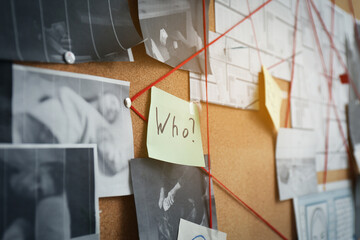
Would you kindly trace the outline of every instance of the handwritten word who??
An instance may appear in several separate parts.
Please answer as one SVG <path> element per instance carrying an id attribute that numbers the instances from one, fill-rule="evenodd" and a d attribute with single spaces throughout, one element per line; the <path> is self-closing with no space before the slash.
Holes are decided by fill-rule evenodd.
<path id="1" fill-rule="evenodd" d="M 166 134 L 165 130 L 168 125 L 169 118 L 170 120 L 171 118 L 172 113 L 168 113 L 168 114 L 164 122 L 159 122 L 159 111 L 157 106 L 156 108 L 156 121 L 157 133 L 158 135 L 162 134 Z M 174 115 L 172 116 L 172 120 L 171 133 L 172 137 L 179 136 L 179 128 L 177 124 L 176 123 L 176 116 Z M 184 127 L 182 131 L 182 136 L 183 138 L 187 138 L 188 137 L 190 132 L 188 128 Z M 196 133 L 195 132 L 195 121 L 193 118 L 189 118 L 188 120 L 192 126 L 192 134 Z M 194 140 L 191 141 L 194 142 Z"/>

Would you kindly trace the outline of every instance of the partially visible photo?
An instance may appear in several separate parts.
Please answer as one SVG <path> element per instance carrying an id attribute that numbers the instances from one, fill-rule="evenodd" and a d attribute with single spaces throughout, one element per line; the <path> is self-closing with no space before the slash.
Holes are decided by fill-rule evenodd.
<path id="1" fill-rule="evenodd" d="M 280 197 L 281 201 L 282 200 L 304 195 L 317 192 L 317 176 L 315 158 L 294 158 L 292 159 L 276 159 L 277 174 Z"/>
<path id="2" fill-rule="evenodd" d="M 70 239 L 80 237 L 87 240 L 86 236 L 97 234 L 99 230 L 98 223 L 98 201 L 95 192 L 95 175 L 94 166 L 96 162 L 95 145 L 80 146 L 50 145 L 0 145 L 0 183 L 2 187 L 0 193 L 0 240 L 7 240 L 13 239 L 22 240 L 49 240 Z"/>
<path id="3" fill-rule="evenodd" d="M 280 128 L 278 132 L 276 147 L 276 169 L 279 197 L 280 201 L 290 199 L 318 192 L 318 184 L 316 164 L 316 144 L 317 144 L 314 132 L 309 130 L 304 130 L 292 128 Z"/>
<path id="4" fill-rule="evenodd" d="M 168 240 L 177 239 L 180 220 L 181 218 L 194 223 L 204 226 L 209 227 L 209 194 L 208 175 L 199 168 L 168 163 L 151 159 L 139 158 L 130 160 L 131 171 L 138 222 L 139 235 L 140 239 L 155 239 Z M 211 193 L 212 205 L 213 228 L 217 230 L 217 223 L 215 203 L 215 198 L 213 192 Z"/>
<path id="5" fill-rule="evenodd" d="M 357 229 L 355 223 L 355 215 L 356 213 L 354 203 L 354 197 L 352 187 L 342 188 L 335 190 L 328 190 L 313 194 L 308 194 L 300 197 L 294 198 L 293 203 L 296 221 L 297 235 L 299 240 L 315 240 L 338 239 L 352 239 L 356 236 L 355 232 Z"/>
<path id="6" fill-rule="evenodd" d="M 203 10 L 202 1 L 182 0 L 172 0 L 168 1 L 160 0 L 138 0 L 139 18 L 147 54 L 161 62 L 165 63 L 173 67 L 175 67 L 204 47 L 203 16 Z M 180 68 L 182 69 L 198 73 L 205 73 L 205 56 L 203 51 L 193 59 Z M 205 12 L 207 13 L 209 9 L 209 0 L 206 1 Z M 211 74 L 209 59 L 207 59 L 208 70 L 208 74 Z M 206 15 L 206 25 L 208 29 L 208 15 Z M 206 34 L 208 35 L 208 30 L 206 30 Z"/>
<path id="7" fill-rule="evenodd" d="M 33 61 L 59 63 L 64 63 L 64 55 L 67 51 L 71 51 L 75 56 L 75 63 L 95 61 L 133 61 L 133 56 L 130 48 L 141 42 L 141 38 L 134 26 L 127 1 L 121 0 L 95 1 L 87 1 L 73 0 L 57 1 L 53 0 L 43 1 L 17 1 L 5 0 L 0 3 L 0 12 L 1 20 L 6 23 L 0 31 L 0 45 L 3 47 L 0 53 L 0 59 L 8 60 Z"/>
<path id="8" fill-rule="evenodd" d="M 97 144 L 99 180 L 99 197 L 126 195 L 131 194 L 129 170 L 129 161 L 133 156 L 133 137 L 130 110 L 123 105 L 124 99 L 129 96 L 129 83 L 127 82 L 92 76 L 13 65 L 12 100 L 12 142 L 17 143 L 85 144 Z"/>

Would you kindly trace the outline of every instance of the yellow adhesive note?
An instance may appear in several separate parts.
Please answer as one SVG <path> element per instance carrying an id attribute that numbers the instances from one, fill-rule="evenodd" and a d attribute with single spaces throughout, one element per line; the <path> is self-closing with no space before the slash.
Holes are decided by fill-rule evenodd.
<path id="1" fill-rule="evenodd" d="M 283 95 L 282 91 L 274 79 L 264 66 L 262 66 L 263 76 L 264 76 L 265 96 L 265 105 L 269 113 L 275 127 L 278 129 L 280 128 L 280 115 L 282 99 L 282 95 Z"/>
<path id="2" fill-rule="evenodd" d="M 151 101 L 148 120 L 147 137 L 147 147 L 149 157 L 168 162 L 192 166 L 205 166 L 201 137 L 199 115 L 197 107 L 195 104 L 185 101 L 155 87 L 151 87 Z"/>

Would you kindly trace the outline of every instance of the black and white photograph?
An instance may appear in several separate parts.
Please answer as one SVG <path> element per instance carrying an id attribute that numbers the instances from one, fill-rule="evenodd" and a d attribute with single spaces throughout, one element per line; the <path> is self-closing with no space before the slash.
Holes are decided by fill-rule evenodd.
<path id="1" fill-rule="evenodd" d="M 280 200 L 288 199 L 312 193 L 316 193 L 318 190 L 318 186 L 316 168 L 315 158 L 296 158 L 290 159 L 276 159 L 276 163 L 277 171 L 279 192 L 280 196 Z"/>
<path id="2" fill-rule="evenodd" d="M 5 240 L 15 239 L 22 240 L 50 240 L 75 239 L 79 238 L 89 240 L 99 233 L 98 199 L 95 192 L 95 181 L 96 145 L 58 145 L 48 144 L 16 145 L 0 144 L 0 197 L 0 239 Z"/>
<path id="3" fill-rule="evenodd" d="M 168 1 L 160 0 L 138 0 L 138 7 L 141 29 L 147 54 L 161 62 L 165 63 L 173 67 L 175 67 L 204 47 L 203 18 L 203 8 L 201 0 L 172 0 Z M 198 73 L 205 73 L 205 59 L 204 51 L 180 68 L 186 70 Z M 207 59 L 208 73 L 211 74 L 209 59 Z M 209 5 L 209 0 L 206 0 L 206 13 L 208 13 Z M 206 21 L 208 22 L 208 14 L 206 14 Z M 206 33 L 208 37 L 208 29 Z"/>
<path id="4" fill-rule="evenodd" d="M 279 196 L 280 200 L 286 200 L 317 192 L 318 188 L 316 162 L 316 139 L 313 131 L 290 128 L 280 128 L 278 132 L 276 147 L 276 168 Z"/>
<path id="5" fill-rule="evenodd" d="M 129 97 L 129 82 L 87 75 L 13 65 L 12 98 L 12 143 L 19 143 L 85 144 L 97 143 L 98 167 L 99 174 L 98 183 L 98 193 L 100 197 L 127 195 L 132 193 L 130 184 L 129 161 L 134 155 L 133 136 L 130 109 L 126 108 L 123 102 L 125 98 Z"/>
<path id="6" fill-rule="evenodd" d="M 195 167 L 173 164 L 157 160 L 146 158 L 139 158 L 130 160 L 131 174 L 133 185 L 139 234 L 140 240 L 150 239 L 169 240 L 177 240 L 179 224 L 181 218 L 194 223 L 207 227 L 209 227 L 209 194 L 208 175 L 199 168 Z M 212 191 L 211 195 L 212 203 L 212 210 L 213 228 L 217 230 L 217 223 L 214 192 Z"/>
<path id="7" fill-rule="evenodd" d="M 2 46 L 2 50 L 0 54 L 0 59 L 12 60 L 29 61 L 64 63 L 64 54 L 69 51 L 75 54 L 75 63 L 94 61 L 133 61 L 132 53 L 130 48 L 138 44 L 142 40 L 134 26 L 130 13 L 127 0 L 110 0 L 106 1 L 88 0 L 57 1 L 53 0 L 43 1 L 26 0 L 28 1 L 5 0 L 0 3 L 0 22 L 2 22 L 0 29 L 0 46 Z"/>
<path id="8" fill-rule="evenodd" d="M 355 211 L 353 199 L 353 191 L 351 187 L 346 188 L 340 188 L 336 190 L 328 190 L 314 194 L 310 194 L 293 199 L 293 205 L 295 213 L 297 233 L 299 240 L 342 239 L 353 239 L 355 235 L 355 229 L 354 225 L 355 221 Z"/>

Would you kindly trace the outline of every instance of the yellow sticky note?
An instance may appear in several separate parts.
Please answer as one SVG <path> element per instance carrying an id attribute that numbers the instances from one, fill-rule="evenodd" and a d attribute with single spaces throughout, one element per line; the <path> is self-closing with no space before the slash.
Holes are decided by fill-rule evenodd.
<path id="1" fill-rule="evenodd" d="M 149 157 L 168 162 L 192 166 L 205 166 L 201 137 L 200 123 L 198 110 L 195 104 L 187 102 L 155 87 L 151 87 L 151 102 L 148 120 L 147 137 L 147 147 Z"/>
<path id="2" fill-rule="evenodd" d="M 282 99 L 282 91 L 271 75 L 263 65 L 262 67 L 263 74 L 264 78 L 265 94 L 265 105 L 269 113 L 275 127 L 278 129 L 280 128 L 280 115 Z"/>

